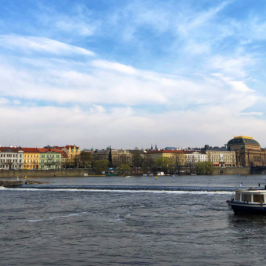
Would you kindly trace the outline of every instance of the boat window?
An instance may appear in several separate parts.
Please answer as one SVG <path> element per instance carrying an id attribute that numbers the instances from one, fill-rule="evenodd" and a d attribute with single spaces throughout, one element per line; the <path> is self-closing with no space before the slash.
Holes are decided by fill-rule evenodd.
<path id="1" fill-rule="evenodd" d="M 263 202 L 264 202 L 264 196 L 262 195 L 253 195 L 253 202 L 260 202 L 258 203 Z"/>
<path id="2" fill-rule="evenodd" d="M 246 201 L 251 202 L 251 194 L 242 194 L 242 201 Z"/>
<path id="3" fill-rule="evenodd" d="M 240 201 L 240 193 L 236 193 L 235 198 L 236 201 Z"/>

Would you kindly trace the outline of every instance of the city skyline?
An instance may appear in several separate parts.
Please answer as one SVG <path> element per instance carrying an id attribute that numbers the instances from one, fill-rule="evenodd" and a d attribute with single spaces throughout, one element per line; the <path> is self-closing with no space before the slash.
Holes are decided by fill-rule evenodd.
<path id="1" fill-rule="evenodd" d="M 259 141 L 262 147 L 266 146 L 262 133 L 266 128 L 265 118 L 264 61 L 264 31 L 266 24 L 264 13 L 266 6 L 265 1 L 175 1 L 143 0 L 123 1 L 83 0 L 39 1 L 27 0 L 20 2 L 12 0 L 3 0 L 0 12 L 0 107 L 2 127 L 0 134 L 0 146 L 37 146 L 75 144 L 83 148 L 99 147 L 104 148 L 111 143 L 113 148 L 147 148 L 152 144 L 161 147 L 173 146 L 180 147 L 202 147 L 206 144 L 213 146 L 222 146 L 235 135 L 245 135 L 252 136 Z"/>

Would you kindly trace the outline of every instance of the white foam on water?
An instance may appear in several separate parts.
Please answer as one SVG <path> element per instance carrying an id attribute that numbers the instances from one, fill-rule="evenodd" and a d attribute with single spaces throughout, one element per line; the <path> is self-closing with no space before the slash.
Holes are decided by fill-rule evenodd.
<path id="1" fill-rule="evenodd" d="M 75 192 L 97 192 L 126 193 L 149 193 L 168 194 L 211 194 L 209 195 L 218 194 L 231 194 L 234 192 L 232 191 L 174 191 L 146 190 L 114 190 L 94 189 L 68 189 L 64 188 L 60 189 L 48 189 L 28 188 L 9 188 L 5 190 L 20 191 L 56 191 Z"/>

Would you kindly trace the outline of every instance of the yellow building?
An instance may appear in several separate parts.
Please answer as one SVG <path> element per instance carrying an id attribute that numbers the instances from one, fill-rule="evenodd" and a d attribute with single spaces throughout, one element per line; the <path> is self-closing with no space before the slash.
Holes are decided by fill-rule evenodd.
<path id="1" fill-rule="evenodd" d="M 38 149 L 36 148 L 20 148 L 22 149 L 24 153 L 23 154 L 23 169 L 39 169 L 40 153 Z"/>
<path id="2" fill-rule="evenodd" d="M 56 150 L 64 151 L 67 154 L 69 162 L 73 162 L 76 157 L 76 156 L 80 155 L 81 152 L 80 147 L 75 146 L 77 145 L 67 145 L 65 146 L 54 146 L 53 148 Z"/>
<path id="3" fill-rule="evenodd" d="M 178 150 L 153 150 L 144 154 L 144 159 L 147 160 L 151 160 L 156 161 L 156 159 L 164 157 L 165 158 L 171 158 L 176 165 L 185 165 L 186 161 L 186 157 L 184 151 Z"/>

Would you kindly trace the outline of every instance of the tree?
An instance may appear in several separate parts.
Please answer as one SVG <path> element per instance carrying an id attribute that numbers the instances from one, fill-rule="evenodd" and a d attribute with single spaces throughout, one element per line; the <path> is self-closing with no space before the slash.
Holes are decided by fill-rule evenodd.
<path id="1" fill-rule="evenodd" d="M 162 157 L 157 159 L 156 159 L 155 163 L 157 166 L 159 168 L 164 171 L 168 171 L 174 169 L 174 163 L 172 159 L 168 157 Z"/>
<path id="2" fill-rule="evenodd" d="M 100 173 L 105 170 L 108 169 L 109 161 L 107 160 L 97 160 L 99 161 L 95 161 L 93 165 L 96 172 L 99 173 Z"/>
<path id="3" fill-rule="evenodd" d="M 110 147 L 108 158 L 109 163 L 108 164 L 111 169 L 113 166 L 112 155 L 111 148 L 111 144 Z"/>
<path id="4" fill-rule="evenodd" d="M 204 163 L 206 163 L 206 174 L 209 174 L 207 173 L 212 174 L 214 170 L 213 163 L 208 161 Z"/>
<path id="5" fill-rule="evenodd" d="M 142 161 L 141 154 L 138 148 L 136 147 L 134 151 L 132 159 L 133 165 L 137 168 L 137 172 L 138 172 L 138 168 L 142 166 Z"/>
<path id="6" fill-rule="evenodd" d="M 204 162 L 197 162 L 195 166 L 195 171 L 196 169 L 197 174 L 202 174 L 206 173 L 206 163 Z"/>
<path id="7" fill-rule="evenodd" d="M 174 155 L 172 158 L 172 159 L 174 163 L 175 172 L 180 173 L 182 162 L 181 157 L 180 159 L 180 155 Z"/>
<path id="8" fill-rule="evenodd" d="M 122 169 L 122 174 L 127 173 L 131 172 L 130 171 L 130 166 L 127 164 L 121 164 L 120 167 L 121 171 Z"/>
<path id="9" fill-rule="evenodd" d="M 81 167 L 85 168 L 89 166 L 91 166 L 92 158 L 91 154 L 89 153 L 91 152 L 81 151 L 81 153 L 79 155 L 79 166 L 83 166 Z"/>
<path id="10" fill-rule="evenodd" d="M 204 161 L 206 162 L 197 162 L 195 166 L 195 171 L 196 169 L 197 174 L 212 174 L 214 169 L 213 168 L 213 163 L 208 161 Z"/>
<path id="11" fill-rule="evenodd" d="M 143 173 L 152 172 L 153 170 L 153 168 L 155 164 L 154 159 L 153 161 L 152 157 L 148 156 L 147 155 L 143 161 L 142 166 L 142 171 Z M 155 171 L 153 172 L 156 172 L 156 168 Z"/>

